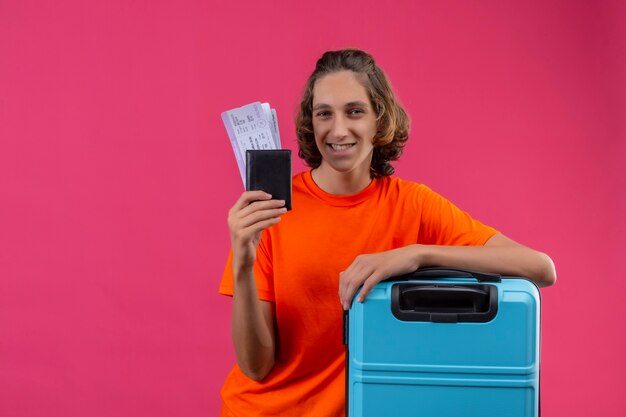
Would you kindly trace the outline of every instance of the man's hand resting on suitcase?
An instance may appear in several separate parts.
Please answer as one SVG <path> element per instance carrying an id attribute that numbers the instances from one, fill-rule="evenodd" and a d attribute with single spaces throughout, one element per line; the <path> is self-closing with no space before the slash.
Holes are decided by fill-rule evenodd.
<path id="1" fill-rule="evenodd" d="M 350 306 L 355 293 L 360 286 L 363 286 L 358 298 L 359 303 L 363 301 L 373 287 L 382 280 L 393 276 L 405 274 L 415 271 L 420 266 L 416 259 L 416 245 L 409 246 L 373 254 L 366 254 L 357 256 L 351 265 L 344 271 L 340 273 L 339 288 L 339 296 L 344 310 L 348 310 Z"/>

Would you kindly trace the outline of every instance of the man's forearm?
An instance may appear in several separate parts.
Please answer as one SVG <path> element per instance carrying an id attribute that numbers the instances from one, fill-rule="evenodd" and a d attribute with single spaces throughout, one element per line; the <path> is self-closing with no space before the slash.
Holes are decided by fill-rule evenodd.
<path id="1" fill-rule="evenodd" d="M 232 317 L 232 334 L 234 347 L 239 367 L 246 375 L 255 380 L 262 380 L 273 367 L 275 350 L 273 315 L 273 307 L 272 303 L 259 300 L 254 275 L 251 269 L 235 272 Z"/>
<path id="2" fill-rule="evenodd" d="M 545 254 L 515 243 L 511 244 L 495 242 L 491 244 L 487 243 L 483 246 L 454 246 L 414 245 L 418 264 L 422 267 L 435 266 L 444 266 L 462 268 L 505 275 L 529 278 L 539 286 L 550 286 L 556 281 L 556 273 L 552 260 Z"/>

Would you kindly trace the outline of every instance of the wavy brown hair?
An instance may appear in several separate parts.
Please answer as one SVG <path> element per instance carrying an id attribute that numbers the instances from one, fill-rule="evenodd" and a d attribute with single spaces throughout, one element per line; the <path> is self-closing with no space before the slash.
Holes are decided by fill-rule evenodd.
<path id="1" fill-rule="evenodd" d="M 298 154 L 310 168 L 316 168 L 320 166 L 322 158 L 315 141 L 312 120 L 313 88 L 318 80 L 329 74 L 341 71 L 352 71 L 367 90 L 373 108 L 376 113 L 377 125 L 377 132 L 373 140 L 374 148 L 370 171 L 372 178 L 378 178 L 394 174 L 394 169 L 390 162 L 398 159 L 401 155 L 408 137 L 409 129 L 409 119 L 406 113 L 396 100 L 392 89 L 384 73 L 376 64 L 372 56 L 365 52 L 357 49 L 346 49 L 325 52 L 317 62 L 316 67 L 307 82 L 296 120 L 296 132 L 299 148 Z"/>

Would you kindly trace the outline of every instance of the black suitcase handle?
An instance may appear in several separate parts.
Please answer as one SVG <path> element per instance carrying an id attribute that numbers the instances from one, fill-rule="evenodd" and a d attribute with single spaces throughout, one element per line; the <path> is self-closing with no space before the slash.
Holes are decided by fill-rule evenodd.
<path id="1" fill-rule="evenodd" d="M 497 274 L 480 272 L 469 270 L 456 268 L 440 267 L 429 267 L 427 268 L 421 268 L 411 273 L 391 278 L 389 280 L 405 280 L 441 278 L 474 278 L 480 282 L 493 282 L 497 283 L 502 281 L 501 275 Z"/>
<path id="2" fill-rule="evenodd" d="M 414 285 L 406 287 L 400 291 L 400 306 L 403 310 L 407 310 L 429 312 L 453 312 L 457 313 L 483 311 L 487 309 L 489 304 L 489 292 L 479 286 L 461 286 L 455 285 L 451 286 L 447 285 Z"/>
<path id="3" fill-rule="evenodd" d="M 494 285 L 484 284 L 441 284 L 399 283 L 392 286 L 391 303 L 391 309 L 394 316 L 401 321 L 420 321 L 440 323 L 458 323 L 463 322 L 484 323 L 490 321 L 496 316 L 498 307 L 498 291 Z"/>
<path id="4" fill-rule="evenodd" d="M 495 286 L 484 284 L 480 285 L 474 284 L 465 285 L 457 284 L 447 284 L 443 281 L 436 284 L 395 284 L 392 288 L 392 311 L 395 317 L 403 321 L 422 321 L 455 323 L 462 322 L 487 322 L 493 319 L 497 313 L 498 305 L 498 293 Z M 439 267 L 420 268 L 406 275 L 390 278 L 390 280 L 397 281 L 423 280 L 443 278 L 474 278 L 480 283 L 499 283 L 502 279 L 501 275 L 455 268 Z"/>

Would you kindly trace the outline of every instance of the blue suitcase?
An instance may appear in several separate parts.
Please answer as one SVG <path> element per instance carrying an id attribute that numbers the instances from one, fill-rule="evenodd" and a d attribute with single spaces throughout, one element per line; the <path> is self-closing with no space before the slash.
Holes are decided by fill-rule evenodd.
<path id="1" fill-rule="evenodd" d="M 539 411 L 540 292 L 531 281 L 519 278 L 502 278 L 498 275 L 447 269 L 425 268 L 408 275 L 381 282 L 373 288 L 364 303 L 354 302 L 350 310 L 344 312 L 344 342 L 346 346 L 346 416 L 353 417 L 520 417 L 537 416 Z"/>

